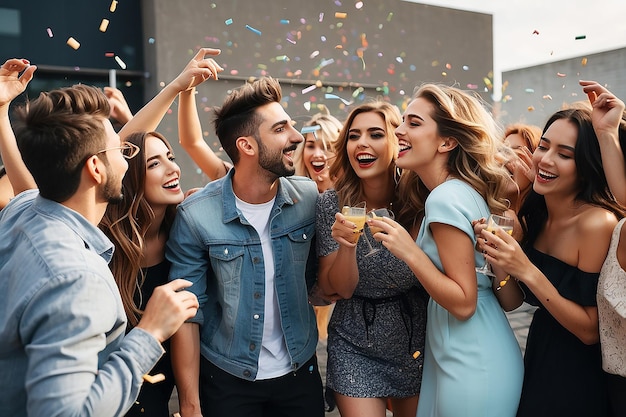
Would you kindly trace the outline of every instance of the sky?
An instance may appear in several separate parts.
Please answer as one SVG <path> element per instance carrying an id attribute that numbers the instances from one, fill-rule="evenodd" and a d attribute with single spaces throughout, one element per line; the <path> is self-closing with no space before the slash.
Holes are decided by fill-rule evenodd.
<path id="1" fill-rule="evenodd" d="M 494 91 L 501 91 L 501 72 L 582 56 L 589 54 L 626 47 L 626 1 L 621 0 L 404 0 L 419 3 L 485 13 L 493 15 L 494 63 Z M 584 35 L 585 39 L 575 39 Z"/>

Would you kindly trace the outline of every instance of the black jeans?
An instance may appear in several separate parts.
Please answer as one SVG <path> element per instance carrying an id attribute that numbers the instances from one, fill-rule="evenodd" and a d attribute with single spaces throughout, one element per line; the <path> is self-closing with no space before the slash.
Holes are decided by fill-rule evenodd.
<path id="1" fill-rule="evenodd" d="M 290 417 L 294 416 L 303 417 L 324 417 L 324 406 L 322 384 L 317 364 L 317 359 L 315 354 L 298 370 L 277 378 L 255 381 L 248 381 L 234 376 L 220 369 L 201 356 L 200 383 L 200 392 L 203 415 L 215 417 L 231 417 L 235 416 L 258 417 Z"/>

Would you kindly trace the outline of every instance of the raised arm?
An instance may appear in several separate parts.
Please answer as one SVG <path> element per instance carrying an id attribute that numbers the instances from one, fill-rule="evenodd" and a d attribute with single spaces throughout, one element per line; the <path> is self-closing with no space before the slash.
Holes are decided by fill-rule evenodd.
<path id="1" fill-rule="evenodd" d="M 28 60 L 22 59 L 9 59 L 0 68 L 0 154 L 4 163 L 7 175 L 12 186 L 15 195 L 25 190 L 30 189 L 37 188 L 35 181 L 23 161 L 17 145 L 16 139 L 10 123 L 9 114 L 10 103 L 25 90 L 28 84 L 32 79 L 37 66 L 31 66 Z"/>
<path id="2" fill-rule="evenodd" d="M 201 48 L 195 56 L 189 62 L 180 74 L 169 84 L 165 87 L 132 118 L 121 130 L 118 135 L 123 139 L 131 133 L 141 131 L 154 131 L 157 127 L 166 113 L 168 109 L 180 92 L 190 89 L 210 78 L 216 79 L 219 72 L 224 69 L 211 58 L 204 58 L 207 56 L 216 56 L 220 54 L 220 49 L 205 48 Z"/>
<path id="3" fill-rule="evenodd" d="M 619 135 L 620 123 L 626 123 L 623 119 L 624 115 L 624 102 L 611 93 L 608 89 L 594 81 L 580 81 L 583 91 L 587 94 L 592 105 L 592 123 L 600 146 L 602 163 L 609 187 L 616 199 L 621 205 L 626 205 L 626 167 L 623 151 L 620 146 Z"/>
<path id="4" fill-rule="evenodd" d="M 182 147 L 189 155 L 200 169 L 212 180 L 223 177 L 231 166 L 217 156 L 203 138 L 202 133 L 202 129 L 197 110 L 195 98 L 196 87 L 181 92 L 179 97 L 178 118 L 179 140 Z"/>

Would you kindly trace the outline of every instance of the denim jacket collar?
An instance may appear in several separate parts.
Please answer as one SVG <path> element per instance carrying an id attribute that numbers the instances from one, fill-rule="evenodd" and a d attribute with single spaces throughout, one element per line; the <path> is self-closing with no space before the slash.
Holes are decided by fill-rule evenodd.
<path id="1" fill-rule="evenodd" d="M 232 184 L 232 178 L 234 174 L 235 168 L 231 168 L 225 177 L 217 181 L 223 181 L 223 197 L 222 201 L 223 207 L 223 223 L 225 224 L 240 217 L 240 213 L 236 207 L 236 199 Z M 279 182 L 274 208 L 279 207 L 279 208 L 286 204 L 293 205 L 294 201 L 283 185 L 285 178 L 280 177 L 278 180 Z"/>
<path id="2" fill-rule="evenodd" d="M 111 260 L 114 250 L 114 246 L 102 231 L 97 227 L 92 224 L 82 215 L 64 205 L 37 195 L 32 205 L 33 210 L 45 217 L 56 219 L 64 223 L 82 239 L 85 244 L 85 247 L 89 248 L 103 258 L 107 263 Z"/>

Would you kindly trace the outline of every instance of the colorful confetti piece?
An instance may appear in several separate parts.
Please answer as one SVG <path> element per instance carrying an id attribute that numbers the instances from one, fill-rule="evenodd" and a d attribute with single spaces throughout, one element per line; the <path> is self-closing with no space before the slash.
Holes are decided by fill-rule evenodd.
<path id="1" fill-rule="evenodd" d="M 225 23 L 227 26 L 232 24 L 233 23 L 233 19 L 231 18 L 230 18 L 226 20 L 225 19 Z"/>
<path id="2" fill-rule="evenodd" d="M 80 44 L 75 38 L 72 37 L 68 38 L 66 44 L 75 50 L 79 49 L 80 45 Z"/>
<path id="3" fill-rule="evenodd" d="M 245 25 L 246 29 L 247 29 L 253 33 L 254 33 L 259 36 L 263 35 L 261 34 L 263 33 L 259 30 L 254 28 L 249 25 Z"/>
<path id="4" fill-rule="evenodd" d="M 580 36 L 576 36 L 575 39 L 576 40 L 582 40 L 586 39 L 586 35 L 578 35 Z"/>
<path id="5" fill-rule="evenodd" d="M 347 13 L 343 12 L 335 12 L 335 18 L 340 19 L 345 19 L 347 17 Z"/>
<path id="6" fill-rule="evenodd" d="M 47 28 L 47 33 L 50 38 L 54 37 L 53 36 L 53 33 L 51 29 L 52 28 Z"/>
<path id="7" fill-rule="evenodd" d="M 118 64 L 122 69 L 126 69 L 127 67 L 126 65 L 120 57 L 116 55 L 115 58 L 115 59 Z"/>

